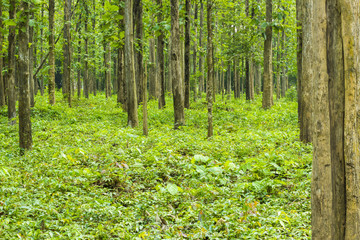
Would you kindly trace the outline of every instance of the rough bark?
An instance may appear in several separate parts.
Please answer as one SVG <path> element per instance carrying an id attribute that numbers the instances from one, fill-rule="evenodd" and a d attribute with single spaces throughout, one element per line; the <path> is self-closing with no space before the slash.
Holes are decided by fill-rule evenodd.
<path id="1" fill-rule="evenodd" d="M 16 103 L 15 80 L 15 47 L 16 39 L 15 30 L 15 26 L 9 26 L 8 45 L 8 68 L 7 81 L 7 85 L 8 111 L 8 116 L 9 122 L 11 125 L 15 124 L 16 112 Z M 16 0 L 10 0 L 9 13 L 9 19 L 15 19 L 16 11 Z"/>
<path id="2" fill-rule="evenodd" d="M 273 84 L 272 77 L 273 79 L 272 68 L 272 28 L 271 24 L 272 20 L 272 0 L 266 0 L 266 20 L 268 24 L 265 31 L 266 37 L 264 44 L 264 82 L 263 97 L 262 106 L 264 109 L 268 109 L 272 107 L 273 103 Z"/>
<path id="3" fill-rule="evenodd" d="M 19 39 L 19 60 L 19 70 L 18 68 L 20 74 L 19 83 L 19 138 L 21 153 L 23 154 L 25 150 L 30 150 L 32 147 L 31 118 L 30 120 L 30 97 L 29 74 L 29 33 L 28 29 L 29 25 L 29 3 L 26 1 L 22 1 L 20 6 L 20 10 L 22 13 L 23 18 L 19 25 L 19 29 L 26 29 L 26 31 L 19 31 L 18 35 Z"/>
<path id="4" fill-rule="evenodd" d="M 160 84 L 160 88 L 159 105 L 158 104 L 160 110 L 161 109 L 166 105 L 165 98 L 165 88 L 164 67 L 164 34 L 162 29 L 158 30 L 160 31 L 157 40 L 157 52 L 158 66 L 157 66 L 159 70 L 158 80 Z M 158 24 L 161 24 L 163 20 L 163 9 L 162 0 L 157 0 L 158 10 L 157 18 Z"/>
<path id="5" fill-rule="evenodd" d="M 207 104 L 208 114 L 208 132 L 207 137 L 210 138 L 213 136 L 213 84 L 214 74 L 213 53 L 213 39 L 212 18 L 212 12 L 213 4 L 212 0 L 207 0 L 207 23 L 208 35 L 207 42 L 208 40 L 207 47 L 207 64 L 208 68 L 207 77 L 207 100 L 208 106 Z"/>
<path id="6" fill-rule="evenodd" d="M 171 51 L 171 75 L 173 90 L 174 114 L 175 120 L 174 124 L 174 128 L 177 129 L 181 126 L 185 124 L 184 101 L 183 80 L 181 77 L 181 50 L 180 41 L 179 18 L 179 0 L 171 0 L 171 40 L 172 44 Z"/>
<path id="7" fill-rule="evenodd" d="M 125 12 L 124 16 L 125 32 L 125 76 L 127 83 L 127 98 L 128 124 L 132 127 L 137 127 L 139 123 L 138 121 L 137 108 L 137 93 L 135 79 L 134 55 L 134 48 L 133 44 L 134 40 L 133 31 L 133 18 L 132 14 L 133 4 L 133 0 L 125 0 Z"/>
<path id="8" fill-rule="evenodd" d="M 191 5 L 190 0 L 186 0 L 186 6 L 185 25 L 185 67 L 184 65 L 185 75 L 184 79 L 185 83 L 185 105 L 184 103 L 185 108 L 190 108 L 190 23 Z"/>

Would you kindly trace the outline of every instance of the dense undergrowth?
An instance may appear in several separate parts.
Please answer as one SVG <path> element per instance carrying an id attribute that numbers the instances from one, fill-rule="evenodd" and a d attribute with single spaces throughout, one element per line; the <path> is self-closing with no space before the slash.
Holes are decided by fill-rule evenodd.
<path id="1" fill-rule="evenodd" d="M 287 98 L 277 101 L 272 109 L 266 111 L 261 109 L 261 98 L 249 104 L 244 100 L 232 100 L 225 103 L 218 97 L 214 107 L 214 136 L 210 141 L 206 141 L 206 103 L 204 98 L 192 104 L 192 108 L 186 111 L 186 125 L 177 131 L 173 130 L 172 100 L 168 97 L 166 109 L 158 110 L 156 101 L 149 102 L 149 137 L 143 137 L 141 127 L 133 129 L 126 127 L 127 115 L 115 104 L 115 96 L 107 101 L 103 95 L 74 101 L 73 108 L 69 109 L 64 101 L 60 99 L 53 108 L 46 103 L 46 97 L 36 96 L 36 105 L 32 112 L 32 119 L 34 148 L 24 156 L 19 156 L 18 139 L 18 127 L 7 125 L 6 109 L 0 109 L 0 239 L 211 239 L 310 239 L 310 197 L 311 147 L 304 145 L 298 141 L 297 105 L 293 97 L 294 91 Z M 57 92 L 57 100 L 62 96 Z"/>

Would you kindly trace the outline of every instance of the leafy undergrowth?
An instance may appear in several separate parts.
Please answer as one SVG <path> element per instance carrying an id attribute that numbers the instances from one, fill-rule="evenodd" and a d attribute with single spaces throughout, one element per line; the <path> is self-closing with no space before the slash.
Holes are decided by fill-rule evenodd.
<path id="1" fill-rule="evenodd" d="M 207 125 L 206 102 L 203 98 L 192 104 L 192 108 L 186 111 L 186 125 L 177 131 L 173 130 L 172 100 L 168 97 L 166 109 L 158 110 L 156 101 L 149 102 L 149 137 L 142 136 L 141 127 L 134 129 L 126 127 L 127 115 L 115 104 L 115 96 L 108 100 L 102 95 L 88 99 L 75 100 L 73 108 L 69 109 L 63 99 L 51 108 L 46 104 L 47 97 L 36 96 L 36 106 L 32 112 L 34 148 L 24 156 L 19 156 L 18 139 L 18 126 L 7 126 L 6 109 L 0 109 L 0 239 L 228 239 L 310 239 L 310 199 L 311 147 L 303 145 L 298 139 L 297 114 L 297 103 L 289 98 L 277 101 L 271 110 L 262 110 L 260 97 L 250 104 L 243 100 L 233 100 L 224 103 L 219 97 L 214 106 L 214 136 L 210 141 L 206 141 Z M 62 99 L 58 92 L 57 99 Z"/>

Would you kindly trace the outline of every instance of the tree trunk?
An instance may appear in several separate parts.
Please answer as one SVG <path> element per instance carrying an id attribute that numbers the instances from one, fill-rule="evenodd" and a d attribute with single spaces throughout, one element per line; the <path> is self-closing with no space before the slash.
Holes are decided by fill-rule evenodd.
<path id="1" fill-rule="evenodd" d="M 191 5 L 190 0 L 186 0 L 186 7 L 185 26 L 185 79 L 184 77 L 185 83 L 185 108 L 190 108 L 190 23 Z"/>
<path id="2" fill-rule="evenodd" d="M 49 99 L 49 104 L 54 106 L 55 102 L 55 51 L 54 30 L 54 23 L 55 5 L 55 1 L 53 0 L 49 0 L 49 67 L 50 65 L 49 72 L 49 81 L 48 85 Z"/>
<path id="3" fill-rule="evenodd" d="M 281 89 L 281 97 L 285 97 L 286 96 L 287 84 L 288 80 L 287 75 L 286 65 L 284 64 L 282 64 L 282 72 Z M 285 41 L 286 43 L 286 35 L 285 28 L 282 32 L 282 57 L 283 61 L 286 61 L 286 53 L 287 51 Z M 285 16 L 283 20 L 283 25 L 285 25 Z"/>
<path id="4" fill-rule="evenodd" d="M 194 8 L 194 19 L 193 23 L 195 35 L 194 39 L 193 54 L 193 73 L 194 83 L 193 87 L 194 97 L 194 102 L 198 101 L 197 100 L 197 83 L 196 79 L 197 69 L 197 18 L 198 6 L 197 2 L 194 2 L 195 7 Z"/>
<path id="5" fill-rule="evenodd" d="M 264 44 L 264 80 L 263 99 L 262 106 L 264 109 L 268 109 L 272 107 L 273 103 L 273 84 L 272 77 L 273 79 L 272 68 L 272 25 L 271 27 L 272 19 L 272 0 L 266 0 L 266 20 L 268 24 L 265 31 L 266 37 Z"/>
<path id="6" fill-rule="evenodd" d="M 9 26 L 8 45 L 8 67 L 7 84 L 8 110 L 8 115 L 9 123 L 12 125 L 16 123 L 15 119 L 16 117 L 16 103 L 15 80 L 15 47 L 16 39 L 15 30 L 15 26 Z M 14 19 L 15 21 L 16 11 L 16 0 L 10 0 L 9 13 L 9 19 Z"/>
<path id="7" fill-rule="evenodd" d="M 23 0 L 21 3 L 20 10 L 22 13 L 22 19 L 19 25 L 19 29 L 26 29 L 26 31 L 19 31 L 18 35 L 19 39 L 19 70 L 20 75 L 19 82 L 19 139 L 20 144 L 21 154 L 24 154 L 24 150 L 30 150 L 32 147 L 31 118 L 30 120 L 30 97 L 29 74 L 29 29 L 28 31 L 29 23 L 29 3 Z"/>
<path id="8" fill-rule="evenodd" d="M 137 127 L 139 123 L 138 124 L 137 105 L 137 93 L 135 79 L 134 56 L 134 48 L 133 43 L 134 39 L 133 34 L 133 18 L 132 14 L 133 4 L 133 0 L 125 0 L 125 12 L 124 16 L 125 30 L 125 76 L 127 83 L 127 100 L 128 108 L 127 106 L 128 116 L 128 124 L 132 127 Z"/>
<path id="9" fill-rule="evenodd" d="M 199 55 L 199 69 L 200 73 L 199 80 L 199 96 L 201 99 L 202 93 L 203 91 L 204 93 L 204 76 L 203 57 L 203 46 L 202 42 L 203 36 L 202 38 L 203 32 L 203 17 L 204 13 L 203 0 L 200 0 L 200 20 L 199 39 L 199 50 L 200 48 Z"/>
<path id="10" fill-rule="evenodd" d="M 160 31 L 157 40 L 157 54 L 159 74 L 158 76 L 160 85 L 159 110 L 160 109 L 162 109 L 165 105 L 166 104 L 165 99 L 165 88 L 164 67 L 164 34 L 162 29 L 158 30 Z M 158 23 L 160 26 L 163 20 L 163 9 L 162 0 L 157 0 L 157 4 L 159 9 L 158 11 L 157 18 Z"/>
<path id="11" fill-rule="evenodd" d="M 232 76 L 230 75 L 232 75 L 231 70 L 231 62 L 229 62 L 228 65 L 227 75 L 227 79 L 226 84 L 227 84 L 226 88 L 227 94 L 227 100 L 230 100 L 231 98 L 231 80 Z"/>
<path id="12" fill-rule="evenodd" d="M 171 40 L 172 44 L 171 51 L 171 75 L 173 90 L 174 112 L 175 121 L 174 128 L 177 129 L 181 126 L 185 124 L 184 103 L 183 78 L 182 80 L 181 75 L 181 53 L 179 23 L 179 0 L 171 0 Z"/>
<path id="13" fill-rule="evenodd" d="M 123 47 L 120 47 L 118 50 L 118 62 L 117 70 L 118 68 L 117 81 L 118 86 L 117 97 L 117 102 L 123 104 L 124 107 L 124 99 L 126 95 L 124 93 L 124 83 L 123 85 L 124 80 L 123 73 L 124 73 L 123 68 Z"/>
<path id="14" fill-rule="evenodd" d="M 106 97 L 107 99 L 111 97 L 111 50 L 110 43 L 105 43 L 105 72 L 105 89 Z"/>
<path id="15" fill-rule="evenodd" d="M 158 90 L 157 81 L 156 66 L 155 47 L 155 40 L 154 38 L 150 38 L 149 43 L 149 86 L 149 98 L 152 99 L 156 99 L 157 97 L 157 88 Z"/>
<path id="16" fill-rule="evenodd" d="M 29 65 L 28 63 L 29 68 L 28 73 L 29 71 L 29 78 L 30 96 L 30 107 L 34 107 L 35 103 L 35 88 L 34 84 L 35 84 L 33 75 L 34 63 L 34 47 L 33 43 L 34 37 L 34 28 L 33 26 L 29 26 L 29 30 L 28 34 L 29 34 L 28 38 L 29 42 Z M 34 22 L 34 12 L 32 11 L 30 15 L 31 18 Z"/>
<path id="17" fill-rule="evenodd" d="M 64 28 L 64 55 L 63 76 L 63 86 L 64 90 L 63 91 L 64 95 L 67 99 L 70 108 L 71 106 L 72 97 L 71 86 L 71 37 L 70 33 L 71 25 L 70 20 L 71 22 L 71 0 L 65 0 L 64 7 L 64 19 L 65 23 Z"/>
<path id="18" fill-rule="evenodd" d="M 213 5 L 212 0 L 207 0 L 207 27 L 208 31 L 207 58 L 208 71 L 207 76 L 207 98 L 208 106 L 207 104 L 208 112 L 208 132 L 207 137 L 210 138 L 213 136 L 213 87 L 214 71 L 213 56 L 213 39 L 212 18 L 212 11 Z"/>
<path id="19" fill-rule="evenodd" d="M 142 96 L 143 102 L 143 134 L 146 136 L 148 136 L 148 119 L 147 102 L 147 63 L 145 63 L 144 75 L 142 79 L 143 81 L 142 85 L 143 93 L 143 98 Z"/>
<path id="20" fill-rule="evenodd" d="M 143 65 L 143 57 L 142 53 L 143 49 L 143 21 L 142 19 L 143 15 L 143 11 L 142 0 L 134 0 L 134 17 L 135 37 L 137 45 L 137 49 L 135 52 L 135 75 L 137 87 L 138 104 L 139 103 L 143 102 L 143 87 L 142 89 L 143 83 L 144 72 Z"/>
<path id="21" fill-rule="evenodd" d="M 4 106 L 6 104 L 5 99 L 5 83 L 3 77 L 3 72 L 2 74 L 3 68 L 3 57 L 2 53 L 3 49 L 2 47 L 3 43 L 3 34 L 4 33 L 0 32 L 0 70 L 0 107 Z M 3 29 L 3 22 L 2 18 L 3 14 L 2 15 L 3 4 L 1 0 L 0 3 L 0 29 Z"/>
<path id="22" fill-rule="evenodd" d="M 276 97 L 278 101 L 281 97 L 281 84 L 280 82 L 281 78 L 281 63 L 280 65 L 281 57 L 280 40 L 281 40 L 280 36 L 280 32 L 278 32 L 277 41 L 277 61 L 276 78 Z"/>

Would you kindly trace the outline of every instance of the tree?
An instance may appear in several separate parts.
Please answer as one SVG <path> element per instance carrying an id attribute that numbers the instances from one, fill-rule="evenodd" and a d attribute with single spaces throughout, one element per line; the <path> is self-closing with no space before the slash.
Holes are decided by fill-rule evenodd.
<path id="1" fill-rule="evenodd" d="M 144 66 L 143 68 L 143 19 L 142 21 L 143 15 L 143 7 L 142 0 L 134 0 L 134 16 L 135 24 L 134 22 L 135 30 L 135 35 L 137 46 L 135 53 L 135 69 L 137 88 L 138 103 L 145 101 L 143 98 L 143 91 L 146 91 L 143 88 Z"/>
<path id="2" fill-rule="evenodd" d="M 64 31 L 64 52 L 63 73 L 63 91 L 64 95 L 67 99 L 70 108 L 71 106 L 72 95 L 71 88 L 71 35 L 70 31 L 71 27 L 71 0 L 65 0 L 64 5 L 64 22 L 65 20 L 63 32 Z"/>
<path id="3" fill-rule="evenodd" d="M 9 26 L 8 45 L 8 67 L 7 82 L 6 87 L 7 87 L 8 109 L 8 116 L 9 122 L 11 125 L 15 124 L 16 110 L 16 104 L 15 81 L 15 46 L 16 40 L 15 27 L 16 26 L 13 25 Z M 10 0 L 9 13 L 9 19 L 15 21 L 16 11 L 16 0 Z"/>
<path id="4" fill-rule="evenodd" d="M 136 94 L 137 94 L 136 88 L 135 77 L 134 58 L 133 34 L 133 0 L 125 0 L 124 18 L 125 30 L 125 76 L 127 83 L 127 98 L 128 124 L 132 127 L 138 127 L 137 104 L 137 98 Z"/>
<path id="5" fill-rule="evenodd" d="M 207 0 L 207 21 L 208 35 L 207 56 L 208 73 L 207 76 L 207 97 L 208 107 L 207 105 L 208 111 L 208 132 L 207 137 L 209 138 L 213 136 L 213 117 L 212 113 L 213 109 L 213 85 L 214 73 L 213 52 L 213 40 L 212 19 L 212 12 L 213 4 L 212 0 Z"/>
<path id="6" fill-rule="evenodd" d="M 273 80 L 272 73 L 272 25 L 271 27 L 272 19 L 272 0 L 266 0 L 266 19 L 267 25 L 265 35 L 266 36 L 264 44 L 264 81 L 263 98 L 262 107 L 265 109 L 271 108 L 273 104 L 273 83 L 272 78 Z"/>
<path id="7" fill-rule="evenodd" d="M 2 74 L 3 68 L 3 59 L 2 52 L 3 38 L 3 34 L 4 33 L 0 32 L 0 107 L 1 107 L 5 105 L 5 83 L 3 77 L 3 72 Z M 3 7 L 3 3 L 4 2 L 0 1 L 0 29 L 3 29 L 3 24 L 2 15 L 3 17 L 2 11 Z"/>
<path id="8" fill-rule="evenodd" d="M 358 74 L 360 70 L 359 59 L 359 41 L 360 33 L 358 27 L 360 23 L 359 17 L 359 0 L 352 1 L 348 0 L 341 1 L 335 0 L 315 0 L 309 2 L 313 5 L 312 12 L 313 16 L 310 22 L 316 30 L 312 32 L 311 45 L 316 52 L 313 56 L 312 69 L 314 73 L 311 79 L 316 87 L 313 94 L 314 114 L 314 130 L 313 139 L 314 149 L 312 183 L 311 195 L 312 201 L 312 239 L 337 239 L 344 240 L 360 238 L 360 230 L 358 225 L 360 221 L 360 190 L 360 182 L 359 173 L 360 169 L 359 140 L 359 118 L 358 114 L 359 86 Z M 304 26 L 303 31 L 304 37 L 310 28 L 305 28 L 306 22 L 303 22 Z"/>
<path id="9" fill-rule="evenodd" d="M 159 74 L 158 77 L 159 77 L 158 81 L 160 82 L 160 90 L 159 105 L 159 109 L 162 109 L 165 105 L 166 104 L 165 99 L 165 88 L 164 67 L 164 34 L 162 29 L 160 27 L 157 42 L 157 54 Z M 157 20 L 159 25 L 161 25 L 163 21 L 163 7 L 162 0 L 157 0 L 158 9 Z"/>
<path id="10" fill-rule="evenodd" d="M 185 79 L 184 77 L 185 85 L 185 108 L 190 108 L 190 23 L 191 5 L 190 0 L 186 0 L 186 6 L 185 25 Z"/>
<path id="11" fill-rule="evenodd" d="M 203 32 L 203 21 L 204 11 L 203 0 L 200 0 L 200 17 L 199 36 L 199 50 L 200 48 L 199 55 L 199 69 L 200 73 L 199 80 L 199 96 L 201 99 L 201 94 L 204 90 L 204 76 L 203 71 L 204 73 L 203 61 L 204 63 L 203 56 L 203 45 L 202 41 L 203 37 L 202 38 Z"/>
<path id="12" fill-rule="evenodd" d="M 30 107 L 30 97 L 29 74 L 29 29 L 28 31 L 29 23 L 29 12 L 30 10 L 28 1 L 23 0 L 21 3 L 20 10 L 22 13 L 23 18 L 21 20 L 19 26 L 19 31 L 18 35 L 19 39 L 19 71 L 20 75 L 19 82 L 19 135 L 20 149 L 24 150 L 28 150 L 32 148 L 32 135 L 31 130 Z"/>
<path id="13" fill-rule="evenodd" d="M 174 128 L 177 129 L 181 126 L 185 124 L 184 101 L 183 80 L 181 77 L 181 56 L 179 23 L 179 0 L 171 0 L 171 44 L 172 42 L 171 51 L 171 75 L 173 90 L 174 114 L 175 119 Z"/>
<path id="14" fill-rule="evenodd" d="M 54 23 L 55 5 L 55 1 L 53 0 L 49 0 L 49 67 L 50 65 L 49 72 L 49 82 L 48 86 L 49 98 L 49 104 L 54 106 L 55 102 L 55 51 L 54 30 Z"/>

